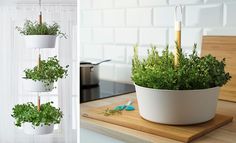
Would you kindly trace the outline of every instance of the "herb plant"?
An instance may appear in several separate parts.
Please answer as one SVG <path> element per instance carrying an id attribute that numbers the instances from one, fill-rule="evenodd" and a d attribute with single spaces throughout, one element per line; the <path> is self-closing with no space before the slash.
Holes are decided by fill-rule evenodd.
<path id="1" fill-rule="evenodd" d="M 59 124 L 63 116 L 62 111 L 58 108 L 53 107 L 52 104 L 54 102 L 49 102 L 41 105 L 40 110 L 39 112 L 36 106 L 31 102 L 29 102 L 25 104 L 18 104 L 14 106 L 13 111 L 12 117 L 15 118 L 15 125 L 19 127 L 21 127 L 22 124 L 28 122 L 32 123 L 34 126 L 38 126 L 41 124 L 47 125 L 54 124 Z"/>
<path id="2" fill-rule="evenodd" d="M 50 57 L 46 60 L 41 60 L 39 64 L 39 66 L 36 66 L 32 69 L 26 69 L 24 70 L 25 74 L 25 78 L 27 79 L 31 79 L 35 81 L 41 81 L 48 85 L 55 82 L 60 78 L 66 77 L 68 74 L 67 75 L 68 70 L 66 69 L 70 66 L 68 64 L 65 68 L 63 67 L 59 64 L 59 59 L 58 61 L 57 56 L 53 56 L 55 57 Z"/>
<path id="3" fill-rule="evenodd" d="M 159 54 L 155 46 L 152 46 L 148 51 L 148 56 L 146 59 L 140 60 L 138 56 L 138 50 L 137 45 L 134 49 L 134 55 L 132 61 L 132 79 L 134 83 L 140 86 L 151 88 L 159 89 L 178 90 L 185 90 L 204 89 L 221 86 L 225 84 L 229 81 L 231 77 L 229 73 L 225 71 L 225 59 L 219 61 L 214 57 L 212 55 L 208 55 L 201 57 L 198 56 L 196 50 L 196 45 L 195 43 L 192 54 L 189 55 L 183 54 L 182 50 L 178 50 L 178 54 L 179 56 L 178 61 L 178 65 L 174 66 L 174 57 L 173 53 L 169 51 L 168 46 L 166 48 L 162 53 L 162 55 Z"/>
<path id="4" fill-rule="evenodd" d="M 24 22 L 24 27 L 22 28 L 17 26 L 16 28 L 21 34 L 26 35 L 54 35 L 66 38 L 66 34 L 61 32 L 60 30 L 60 26 L 56 23 L 55 22 L 51 25 L 46 24 L 48 23 L 43 23 L 41 24 L 38 22 L 37 21 L 33 22 L 29 20 L 26 20 L 25 24 Z"/>

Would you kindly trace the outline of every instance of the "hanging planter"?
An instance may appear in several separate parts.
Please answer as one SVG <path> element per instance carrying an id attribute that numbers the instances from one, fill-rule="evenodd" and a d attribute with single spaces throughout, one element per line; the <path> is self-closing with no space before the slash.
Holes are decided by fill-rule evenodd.
<path id="1" fill-rule="evenodd" d="M 23 79 L 24 79 L 24 86 L 26 90 L 36 92 L 48 92 L 53 90 L 54 86 L 53 86 L 56 81 L 60 78 L 66 77 L 67 75 L 68 69 L 67 71 L 68 65 L 65 68 L 60 65 L 59 62 L 59 61 L 56 56 L 54 57 L 50 57 L 46 60 L 40 60 L 39 65 L 38 65 L 31 69 L 26 69 L 24 70 L 25 76 Z"/>
<path id="2" fill-rule="evenodd" d="M 25 35 L 25 47 L 30 48 L 54 48 L 55 46 L 57 36 L 53 35 Z"/>
<path id="3" fill-rule="evenodd" d="M 132 62 L 132 79 L 135 84 L 140 116 L 147 120 L 158 123 L 177 125 L 187 125 L 205 122 L 214 118 L 216 110 L 218 96 L 220 87 L 227 83 L 231 76 L 225 72 L 225 60 L 219 61 L 214 57 L 210 55 L 199 57 L 196 52 L 196 44 L 194 47 L 193 53 L 188 56 L 186 56 L 182 51 L 180 47 L 178 51 L 178 61 L 175 66 L 175 58 L 171 51 L 170 53 L 167 47 L 160 56 L 154 46 L 149 50 L 147 59 L 139 60 L 136 47 L 134 51 L 134 56 Z"/>
<path id="4" fill-rule="evenodd" d="M 23 124 L 24 133 L 26 134 L 37 135 L 49 134 L 53 132 L 54 128 L 54 124 L 46 125 L 40 124 L 39 126 L 35 126 L 31 123 L 27 123 L 29 122 Z"/>
<path id="5" fill-rule="evenodd" d="M 219 94 L 219 87 L 205 89 L 197 90 L 171 90 L 155 89 L 143 87 L 135 85 L 137 96 L 139 108 L 140 115 L 144 118 L 153 122 L 168 124 L 180 125 L 193 124 L 204 122 L 214 118 L 216 110 L 218 96 Z"/>
<path id="6" fill-rule="evenodd" d="M 22 104 L 18 104 L 14 106 L 12 115 L 11 115 L 14 119 L 15 117 L 15 124 L 18 128 L 19 127 L 23 126 L 24 132 L 24 133 L 28 134 L 37 135 L 48 134 L 52 133 L 54 128 L 54 124 L 59 124 L 63 116 L 62 111 L 58 108 L 53 107 L 52 104 L 54 102 L 49 102 L 41 105 L 40 110 L 38 110 L 37 105 L 36 107 L 33 103 L 29 102 L 30 103 Z"/>
<path id="7" fill-rule="evenodd" d="M 24 79 L 24 87 L 27 91 L 36 92 L 49 92 L 53 90 L 54 89 L 54 85 L 53 81 L 52 83 L 45 83 L 42 81 L 35 81 L 31 79 L 22 78 Z"/>
<path id="8" fill-rule="evenodd" d="M 66 38 L 66 35 L 60 31 L 60 26 L 56 23 L 51 24 L 53 25 L 49 25 L 46 23 L 41 23 L 36 21 L 34 22 L 27 20 L 26 21 L 24 24 L 23 28 L 19 27 L 16 27 L 16 28 L 19 32 L 25 36 L 25 46 L 29 48 L 55 48 L 56 38 L 59 37 L 57 36 Z"/>

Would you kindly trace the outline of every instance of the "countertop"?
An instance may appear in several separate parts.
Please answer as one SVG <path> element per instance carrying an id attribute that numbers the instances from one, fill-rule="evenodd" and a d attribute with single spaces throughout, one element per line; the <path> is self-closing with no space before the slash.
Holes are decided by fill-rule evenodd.
<path id="1" fill-rule="evenodd" d="M 112 124 L 87 118 L 81 116 L 80 124 L 82 128 L 88 129 L 102 134 L 110 137 L 115 138 L 128 143 L 179 143 L 181 142 L 177 141 L 143 132 Z M 218 102 L 217 109 L 217 113 L 220 113 L 226 115 L 230 115 L 234 117 L 234 121 L 230 123 L 205 135 L 205 136 L 201 137 L 193 142 L 194 143 L 236 143 L 236 103 L 223 101 L 219 100 Z M 129 93 L 131 94 L 127 94 L 115 97 L 109 98 L 104 99 L 80 104 L 80 110 L 83 111 L 94 108 L 107 105 L 121 101 L 125 101 L 128 98 L 132 99 L 136 99 L 136 94 L 134 93 Z"/>

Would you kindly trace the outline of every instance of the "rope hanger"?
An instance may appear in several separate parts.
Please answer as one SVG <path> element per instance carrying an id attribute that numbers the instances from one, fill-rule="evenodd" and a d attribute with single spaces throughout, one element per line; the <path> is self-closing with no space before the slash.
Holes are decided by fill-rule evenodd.
<path id="1" fill-rule="evenodd" d="M 39 19 L 39 23 L 42 24 L 42 5 L 41 0 L 39 0 L 39 6 L 40 12 Z"/>
<path id="2" fill-rule="evenodd" d="M 178 21 L 182 21 L 183 10 L 183 6 L 181 5 L 177 5 L 175 8 L 175 20 Z M 179 14 L 179 15 L 178 16 L 178 14 Z"/>
<path id="3" fill-rule="evenodd" d="M 39 0 L 39 8 L 40 12 L 39 17 L 39 24 L 42 24 L 42 7 L 41 0 Z M 41 56 L 40 51 L 40 47 L 38 50 L 39 55 L 38 56 L 38 68 L 40 68 Z M 38 105 L 37 106 L 39 112 L 40 110 L 40 105 L 41 107 L 40 103 L 41 105 L 40 100 L 40 95 L 41 94 L 37 93 L 38 97 L 37 95 L 38 99 Z"/>

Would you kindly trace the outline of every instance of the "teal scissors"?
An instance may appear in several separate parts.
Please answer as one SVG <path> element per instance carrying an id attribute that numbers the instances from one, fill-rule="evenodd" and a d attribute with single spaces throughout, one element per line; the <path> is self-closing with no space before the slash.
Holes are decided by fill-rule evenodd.
<path id="1" fill-rule="evenodd" d="M 114 109 L 115 110 L 123 111 L 121 110 L 131 111 L 135 110 L 135 108 L 132 104 L 133 102 L 134 101 L 130 100 L 126 103 L 128 104 L 116 106 Z"/>

